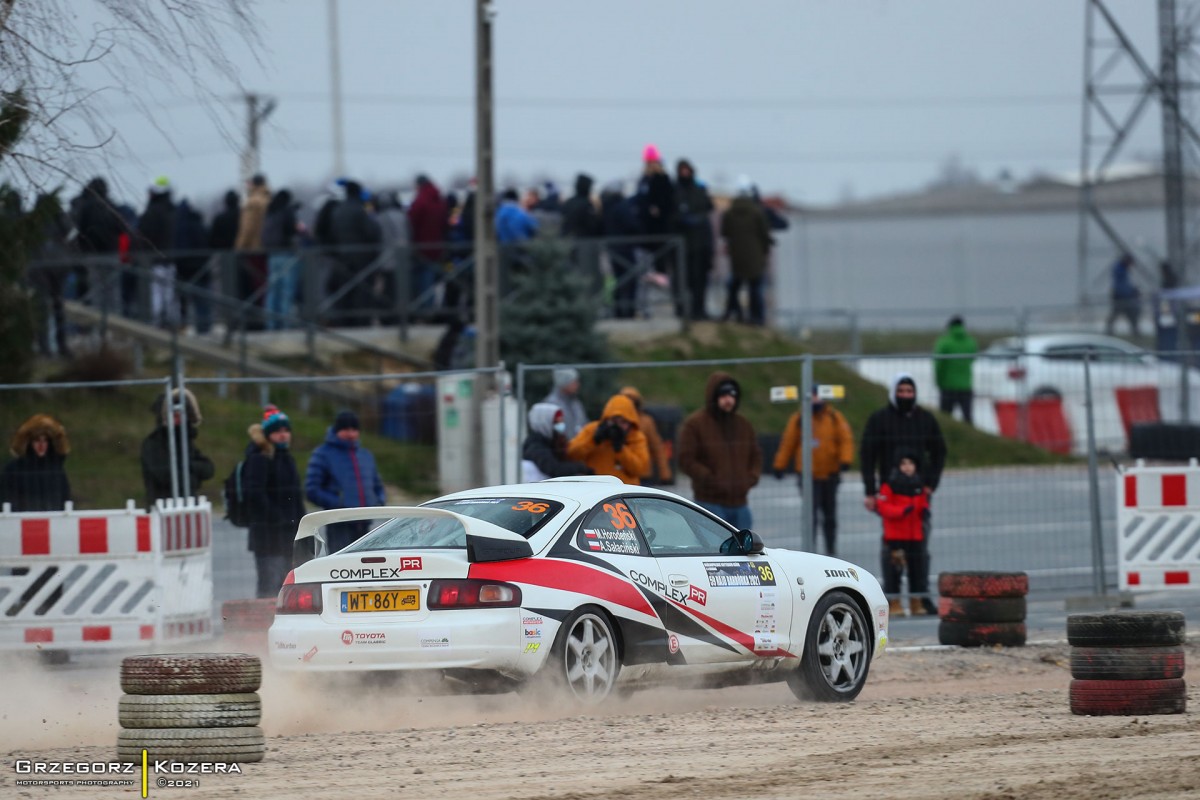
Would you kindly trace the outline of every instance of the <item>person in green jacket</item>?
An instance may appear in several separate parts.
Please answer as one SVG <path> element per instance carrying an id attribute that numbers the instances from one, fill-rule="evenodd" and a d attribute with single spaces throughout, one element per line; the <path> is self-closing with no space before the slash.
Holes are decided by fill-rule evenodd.
<path id="1" fill-rule="evenodd" d="M 978 353 L 977 341 L 966 331 L 962 316 L 955 315 L 948 322 L 946 331 L 937 339 L 934 349 L 936 382 L 940 397 L 940 411 L 951 415 L 956 405 L 961 411 L 963 421 L 973 425 L 972 413 L 973 401 L 973 358 L 964 358 Z"/>

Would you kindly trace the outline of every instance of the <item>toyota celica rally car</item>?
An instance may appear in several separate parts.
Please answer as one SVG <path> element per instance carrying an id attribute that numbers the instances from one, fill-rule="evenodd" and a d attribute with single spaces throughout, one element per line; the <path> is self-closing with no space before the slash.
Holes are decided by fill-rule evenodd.
<path id="1" fill-rule="evenodd" d="M 428 671 L 480 685 L 561 686 L 578 702 L 592 703 L 654 684 L 724 685 L 784 680 L 799 698 L 848 702 L 863 689 L 873 655 L 887 644 L 888 603 L 875 577 L 850 563 L 810 553 L 764 547 L 757 533 L 737 530 L 686 499 L 658 489 L 626 485 L 612 477 L 581 477 L 476 489 L 448 495 L 418 506 L 317 511 L 303 518 L 296 536 L 319 556 L 291 571 L 278 596 L 275 621 L 269 632 L 269 655 L 275 667 L 293 671 Z M 384 521 L 360 539 L 337 553 L 322 555 L 324 525 L 364 517 Z"/>

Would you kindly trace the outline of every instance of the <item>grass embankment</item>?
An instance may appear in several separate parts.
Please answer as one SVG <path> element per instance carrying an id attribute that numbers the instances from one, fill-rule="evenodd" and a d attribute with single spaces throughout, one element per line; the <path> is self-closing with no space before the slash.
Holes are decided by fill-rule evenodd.
<path id="1" fill-rule="evenodd" d="M 23 420 L 35 413 L 50 413 L 66 426 L 72 450 L 65 465 L 78 509 L 123 508 L 127 499 L 145 503 L 140 463 L 140 445 L 155 423 L 149 407 L 160 390 L 152 386 L 102 390 L 11 391 L 0 394 L 0 426 L 6 451 L 10 436 Z M 242 456 L 248 441 L 247 426 L 261 419 L 261 407 L 257 402 L 232 396 L 222 399 L 212 386 L 194 386 L 204 416 L 195 444 L 214 461 L 217 476 L 200 490 L 219 506 L 222 481 Z M 399 442 L 364 430 L 364 443 L 374 454 L 390 494 L 413 495 L 423 498 L 436 494 L 436 447 Z M 322 442 L 337 407 L 314 400 L 311 413 L 302 413 L 297 389 L 274 389 L 271 399 L 288 413 L 293 427 L 293 450 L 302 475 L 312 450 Z M 372 416 L 360 410 L 365 427 Z"/>
<path id="2" fill-rule="evenodd" d="M 770 386 L 801 384 L 800 362 L 695 368 L 642 368 L 621 370 L 620 382 L 636 386 L 650 405 L 681 405 L 686 415 L 701 405 L 706 377 L 716 368 L 732 372 L 744 389 L 740 408 L 760 434 L 781 434 L 790 415 L 796 411 L 797 405 L 770 403 Z M 673 335 L 615 346 L 621 361 L 663 361 L 786 356 L 800 355 L 806 351 L 794 341 L 764 329 L 706 323 L 693 326 L 690 336 Z M 1069 460 L 1030 445 L 984 433 L 938 412 L 938 419 L 948 444 L 948 466 L 957 467 L 1059 463 Z M 886 389 L 861 377 L 836 361 L 816 361 L 813 368 L 816 383 L 845 385 L 846 399 L 837 404 L 858 437 L 871 413 L 887 403 Z M 927 399 L 932 396 L 931 387 L 921 387 Z"/>

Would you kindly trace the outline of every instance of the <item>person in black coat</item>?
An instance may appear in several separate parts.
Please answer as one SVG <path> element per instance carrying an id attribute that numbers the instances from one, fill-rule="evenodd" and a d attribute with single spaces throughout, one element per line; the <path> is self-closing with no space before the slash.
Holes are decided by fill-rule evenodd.
<path id="1" fill-rule="evenodd" d="M 382 242 L 382 230 L 377 220 L 368 211 L 364 203 L 362 186 L 353 180 L 345 183 L 346 199 L 333 209 L 330 222 L 331 235 L 339 250 L 335 253 L 336 267 L 326 290 L 331 294 L 339 290 L 372 264 L 379 255 L 377 246 Z M 354 315 L 349 319 L 342 320 L 342 324 L 354 326 L 370 325 L 370 320 L 367 311 L 371 306 L 368 281 L 360 280 L 334 306 L 343 313 Z"/>
<path id="2" fill-rule="evenodd" d="M 248 548 L 255 556 L 257 579 L 256 596 L 260 598 L 274 597 L 278 592 L 291 566 L 296 529 L 305 512 L 304 496 L 298 469 L 290 448 L 292 434 L 288 416 L 274 406 L 266 406 L 262 423 L 251 425 L 248 430 L 250 442 L 247 446 L 242 474 L 242 485 L 249 516 Z"/>
<path id="3" fill-rule="evenodd" d="M 861 437 L 860 450 L 860 465 L 864 489 L 864 504 L 869 511 L 877 511 L 878 489 L 898 465 L 901 457 L 913 458 L 917 473 L 921 476 L 926 496 L 930 501 L 939 484 L 945 464 L 947 449 L 940 427 L 934 415 L 916 404 L 917 393 L 915 381 L 909 374 L 901 373 L 894 378 L 889 394 L 889 405 L 876 411 L 869 417 Z M 926 596 L 922 602 L 927 613 L 936 614 L 936 606 Z M 930 531 L 927 526 L 923 544 L 927 546 Z M 927 557 L 922 567 L 928 571 Z M 916 579 L 915 585 L 928 585 Z"/>
<path id="4" fill-rule="evenodd" d="M 618 318 L 631 318 L 635 316 L 637 287 L 636 276 L 636 251 L 633 242 L 620 242 L 608 245 L 607 250 L 615 284 L 613 291 L 614 316 Z M 619 184 L 609 184 L 601 194 L 603 237 L 630 237 L 642 233 L 635 197 L 625 197 Z"/>
<path id="5" fill-rule="evenodd" d="M 198 496 L 201 483 L 212 478 L 215 472 L 214 464 L 195 444 L 199 425 L 202 421 L 198 402 L 190 390 L 184 390 L 187 414 L 186 430 L 183 426 L 182 414 L 172 406 L 179 402 L 179 388 L 172 391 L 172 403 L 168 404 L 166 394 L 159 394 L 150 407 L 157 421 L 156 428 L 142 441 L 141 454 L 142 473 L 147 495 L 147 507 L 153 507 L 158 500 L 172 498 L 171 436 L 174 432 L 175 473 L 180 497 Z M 184 485 L 183 460 L 186 441 L 188 485 Z"/>
<path id="6" fill-rule="evenodd" d="M 24 421 L 15 433 L 11 442 L 11 451 L 15 458 L 6 465 L 0 475 L 0 504 L 9 503 L 12 512 L 39 512 L 62 511 L 66 502 L 71 500 L 71 490 L 64 468 L 64 461 L 70 450 L 65 428 L 53 416 L 37 414 Z"/>

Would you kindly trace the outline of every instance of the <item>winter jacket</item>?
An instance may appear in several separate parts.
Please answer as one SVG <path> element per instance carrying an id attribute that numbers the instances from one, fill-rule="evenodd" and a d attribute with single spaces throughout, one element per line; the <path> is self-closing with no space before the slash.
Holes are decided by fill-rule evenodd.
<path id="1" fill-rule="evenodd" d="M 812 414 L 813 449 L 812 454 L 812 478 L 818 480 L 823 480 L 838 474 L 853 461 L 854 451 L 853 434 L 844 416 L 834 408 L 825 403 L 821 410 Z M 790 417 L 775 455 L 773 464 L 774 470 L 784 470 L 790 467 L 800 474 L 803 468 L 802 431 L 802 421 L 800 411 Z"/>
<path id="2" fill-rule="evenodd" d="M 539 226 L 538 220 L 532 215 L 525 211 L 517 202 L 509 200 L 501 203 L 496 210 L 495 221 L 498 244 L 508 244 L 526 241 L 532 238 L 537 234 Z"/>
<path id="3" fill-rule="evenodd" d="M 925 486 L 932 490 L 937 488 L 946 460 L 946 444 L 937 421 L 933 414 L 916 405 L 907 413 L 902 413 L 897 407 L 895 393 L 899 380 L 910 377 L 900 373 L 893 380 L 889 394 L 889 405 L 874 412 L 869 418 L 862 434 L 859 455 L 865 496 L 874 496 L 878 487 L 897 464 L 901 455 L 908 455 L 914 459 Z"/>
<path id="4" fill-rule="evenodd" d="M 349 442 L 339 439 L 331 427 L 327 432 L 325 442 L 314 451 L 308 465 L 305 480 L 305 494 L 308 500 L 324 509 L 353 508 L 386 505 L 386 499 L 383 483 L 377 469 L 373 454 L 358 442 Z"/>
<path id="5" fill-rule="evenodd" d="M 267 210 L 262 233 L 262 247 L 269 251 L 283 251 L 292 250 L 296 245 L 297 218 L 290 191 L 282 190 L 272 198 Z"/>
<path id="6" fill-rule="evenodd" d="M 659 480 L 665 483 L 671 482 L 673 476 L 670 464 L 670 455 L 657 428 L 654 418 L 644 410 L 642 397 L 639 391 L 631 386 L 621 388 L 620 393 L 628 397 L 633 401 L 639 416 L 639 426 L 646 437 L 651 459 L 651 464 L 642 478 L 654 477 L 656 473 Z"/>
<path id="7" fill-rule="evenodd" d="M 67 501 L 71 500 L 71 490 L 64 468 L 64 461 L 70 450 L 66 431 L 58 421 L 47 415 L 39 414 L 31 417 L 18 428 L 12 439 L 11 451 L 16 458 L 8 463 L 0 474 L 0 504 L 9 503 L 13 512 L 61 511 Z M 46 455 L 38 457 L 33 448 L 33 441 L 40 435 L 47 436 L 49 444 Z"/>
<path id="8" fill-rule="evenodd" d="M 1131 281 L 1130 262 L 1125 259 L 1120 259 L 1112 266 L 1112 298 L 1120 300 L 1132 300 L 1140 297 L 1140 292 L 1136 285 Z"/>
<path id="9" fill-rule="evenodd" d="M 138 248 L 158 254 L 164 254 L 172 251 L 174 240 L 174 223 L 175 209 L 169 194 L 152 194 L 143 213 L 137 221 Z"/>
<path id="10" fill-rule="evenodd" d="M 417 194 L 407 211 L 411 241 L 417 246 L 418 255 L 428 261 L 440 262 L 444 256 L 443 248 L 439 245 L 447 241 L 448 235 L 448 208 L 437 187 L 432 183 L 425 183 L 418 186 Z"/>
<path id="11" fill-rule="evenodd" d="M 367 210 L 360 200 L 347 200 L 342 202 L 333 210 L 330 224 L 333 241 L 336 245 L 349 249 L 336 254 L 339 261 L 354 270 L 361 270 L 370 265 L 377 255 L 377 250 L 365 246 L 379 244 L 382 240 L 382 230 L 377 221 Z"/>
<path id="12" fill-rule="evenodd" d="M 691 478 L 695 501 L 734 507 L 746 506 L 749 490 L 759 482 L 762 466 L 762 455 L 755 431 L 749 422 L 737 412 L 737 405 L 731 413 L 722 412 L 717 405 L 716 391 L 719 385 L 727 381 L 737 384 L 729 374 L 715 371 L 706 382 L 705 406 L 687 417 L 680 428 L 678 462 L 680 470 Z"/>
<path id="13" fill-rule="evenodd" d="M 180 494 L 185 497 L 198 495 L 201 483 L 212 478 L 215 472 L 213 462 L 196 447 L 195 440 L 198 431 L 194 425 L 188 424 L 187 431 L 189 486 L 183 486 L 183 453 L 182 428 L 177 426 L 167 427 L 161 424 L 143 440 L 141 451 L 141 465 L 147 497 L 147 506 L 152 507 L 157 500 L 172 497 L 170 447 L 168 438 L 171 430 L 176 431 L 175 451 L 176 457 L 176 474 L 180 484 Z"/>
<path id="14" fill-rule="evenodd" d="M 214 218 L 209 233 L 209 248 L 216 250 L 231 250 L 237 240 L 238 228 L 241 214 L 239 206 L 239 199 L 236 192 L 230 191 L 225 194 L 223 209 Z"/>
<path id="15" fill-rule="evenodd" d="M 592 200 L 591 193 L 593 181 L 590 176 L 582 174 L 576 177 L 575 194 L 562 205 L 561 235 L 565 237 L 582 238 L 596 237 L 602 234 L 603 222 L 599 212 Z"/>
<path id="16" fill-rule="evenodd" d="M 970 391 L 973 386 L 973 358 L 954 358 L 952 359 L 934 359 L 935 377 L 938 389 L 944 391 Z M 935 355 L 972 355 L 978 352 L 977 342 L 966 330 L 964 326 L 956 323 L 950 326 L 945 333 L 937 339 L 934 348 Z"/>
<path id="17" fill-rule="evenodd" d="M 675 189 L 670 177 L 664 173 L 655 173 L 641 177 L 638 185 L 637 200 L 640 224 L 645 233 L 651 235 L 660 235 L 674 232 L 677 207 Z"/>
<path id="18" fill-rule="evenodd" d="M 896 470 L 880 488 L 876 509 L 883 521 L 883 538 L 885 542 L 914 541 L 923 541 L 925 537 L 925 526 L 930 514 L 930 502 L 919 475 L 908 477 Z"/>
<path id="19" fill-rule="evenodd" d="M 582 464 L 567 458 L 567 438 L 553 430 L 554 418 L 560 409 L 556 405 L 542 402 L 534 405 L 530 410 L 528 418 L 530 431 L 522 447 L 522 459 L 531 463 L 544 477 L 539 479 L 587 474 L 591 474 L 591 470 Z"/>
<path id="20" fill-rule="evenodd" d="M 757 280 L 765 274 L 768 253 L 772 243 L 766 215 L 762 209 L 751 197 L 743 196 L 735 199 L 721 218 L 721 236 L 726 239 L 731 268 L 735 277 L 745 280 Z"/>
<path id="21" fill-rule="evenodd" d="M 615 475 L 627 484 L 639 485 L 650 464 L 650 456 L 646 439 L 640 428 L 639 418 L 633 403 L 628 397 L 617 395 L 609 399 L 604 408 L 600 420 L 587 424 L 570 442 L 567 449 L 567 458 L 584 463 L 596 475 Z M 601 426 L 610 419 L 619 416 L 629 421 L 631 426 L 618 450 L 610 438 L 605 438 Z M 598 434 L 602 437 L 599 442 L 595 440 Z"/>
<path id="22" fill-rule="evenodd" d="M 242 208 L 237 237 L 234 246 L 236 250 L 253 252 L 263 250 L 262 234 L 266 213 L 271 197 L 269 189 L 265 186 L 255 186 L 250 191 L 245 203 Z"/>
<path id="23" fill-rule="evenodd" d="M 254 424 L 247 430 L 251 440 L 246 449 L 242 477 L 243 493 L 246 499 L 249 522 L 248 549 L 259 556 L 276 555 L 292 556 L 296 529 L 305 512 L 303 494 L 297 465 L 290 450 L 277 448 L 263 435 L 261 424 Z"/>

